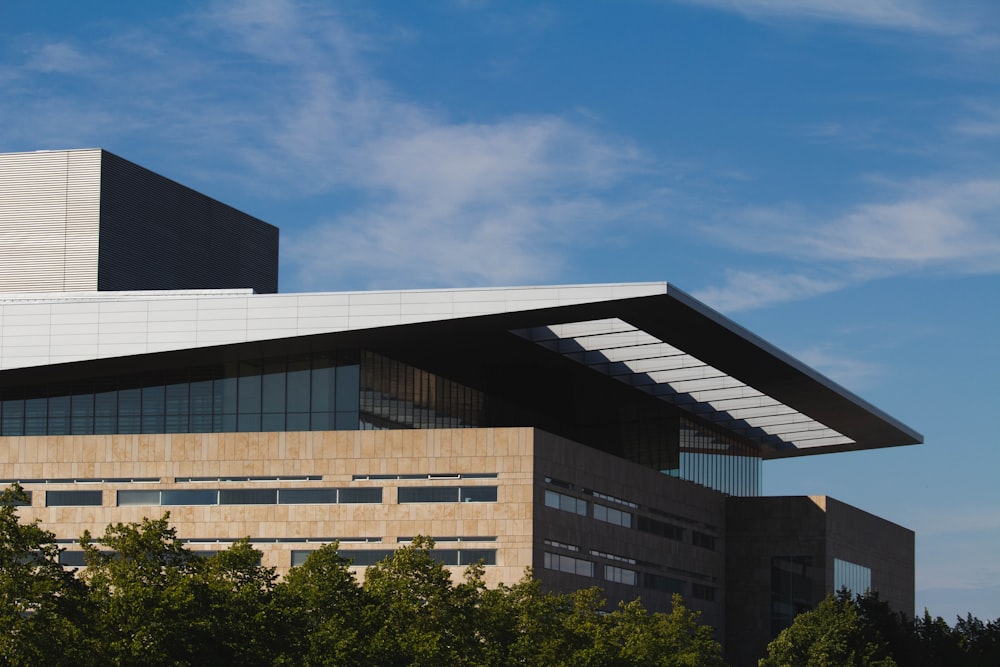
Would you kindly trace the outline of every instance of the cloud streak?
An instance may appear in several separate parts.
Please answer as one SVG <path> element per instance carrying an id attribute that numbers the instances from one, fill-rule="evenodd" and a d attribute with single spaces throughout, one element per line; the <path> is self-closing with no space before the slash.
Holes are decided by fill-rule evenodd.
<path id="1" fill-rule="evenodd" d="M 930 3 L 913 0 L 674 0 L 686 4 L 697 5 L 741 14 L 749 18 L 759 20 L 788 19 L 836 23 L 911 32 L 956 35 L 966 34 L 973 30 L 972 23 L 957 19 L 954 12 L 944 13 Z"/>
<path id="2" fill-rule="evenodd" d="M 799 271 L 728 271 L 725 284 L 701 290 L 696 295 L 724 311 L 746 310 L 815 296 L 874 279 L 918 270 L 976 274 L 1000 274 L 1000 230 L 995 223 L 1000 212 L 1000 179 L 979 179 L 943 185 L 922 181 L 895 187 L 900 193 L 892 200 L 862 203 L 826 220 L 814 218 L 803 206 L 793 204 L 751 208 L 729 214 L 726 223 L 709 226 L 708 233 L 718 242 L 748 252 L 777 258 L 802 267 Z"/>

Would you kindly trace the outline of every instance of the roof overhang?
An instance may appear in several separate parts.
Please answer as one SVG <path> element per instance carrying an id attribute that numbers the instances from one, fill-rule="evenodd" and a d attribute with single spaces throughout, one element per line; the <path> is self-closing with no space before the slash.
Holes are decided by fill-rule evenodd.
<path id="1" fill-rule="evenodd" d="M 257 295 L 233 292 L 92 293 L 85 295 L 37 295 L 0 298 L 0 304 L 15 307 L 4 316 L 3 376 L 16 383 L 46 366 L 48 375 L 60 367 L 70 374 L 93 364 L 133 367 L 157 358 L 196 351 L 206 359 L 249 344 L 263 353 L 328 344 L 399 344 L 399 340 L 459 340 L 465 359 L 492 353 L 487 343 L 504 346 L 504 355 L 517 354 L 517 347 L 503 338 L 531 341 L 544 349 L 758 443 L 764 459 L 922 443 L 920 434 L 668 283 L 627 284 L 386 292 Z M 50 323 L 47 346 L 16 347 L 5 340 L 16 317 L 37 317 L 43 314 Z M 78 332 L 82 323 L 98 331 L 90 342 L 60 332 Z M 123 344 L 123 325 L 131 332 Z"/>

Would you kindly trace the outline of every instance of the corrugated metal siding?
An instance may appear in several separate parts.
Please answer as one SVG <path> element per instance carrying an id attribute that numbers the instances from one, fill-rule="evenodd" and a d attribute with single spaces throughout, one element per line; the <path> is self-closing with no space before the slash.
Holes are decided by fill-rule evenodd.
<path id="1" fill-rule="evenodd" d="M 90 150 L 2 154 L 0 158 L 0 292 L 61 291 L 93 290 L 97 288 L 97 249 L 99 222 L 99 173 L 101 152 Z"/>
<path id="2" fill-rule="evenodd" d="M 260 293 L 277 292 L 278 250 L 278 229 L 266 223 L 110 153 L 104 152 L 101 168 L 102 189 L 98 289 L 103 290 L 136 290 L 250 288 Z"/>

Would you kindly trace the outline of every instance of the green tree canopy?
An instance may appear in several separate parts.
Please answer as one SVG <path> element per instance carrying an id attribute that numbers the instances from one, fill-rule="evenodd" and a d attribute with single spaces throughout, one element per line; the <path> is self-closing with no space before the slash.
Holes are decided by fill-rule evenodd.
<path id="1" fill-rule="evenodd" d="M 759 662 L 760 667 L 891 667 L 897 664 L 891 656 L 888 643 L 875 628 L 866 623 L 858 605 L 845 588 L 841 591 L 824 599 L 815 609 L 798 615 L 790 626 L 784 630 L 768 645 L 768 656 Z"/>
<path id="2" fill-rule="evenodd" d="M 53 534 L 41 528 L 39 521 L 21 524 L 16 507 L 29 503 L 29 495 L 17 484 L 0 492 L 0 665 L 68 665 L 83 664 L 86 656 L 86 637 L 83 631 L 82 604 L 84 588 L 71 571 L 65 570 L 59 563 L 59 552 Z"/>

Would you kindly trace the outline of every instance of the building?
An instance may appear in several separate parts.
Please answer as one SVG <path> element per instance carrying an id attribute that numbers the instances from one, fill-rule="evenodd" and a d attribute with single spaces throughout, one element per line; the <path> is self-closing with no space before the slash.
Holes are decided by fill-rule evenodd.
<path id="1" fill-rule="evenodd" d="M 43 248 L 46 258 L 64 252 L 63 287 L 27 274 L 23 286 L 11 271 L 0 295 L 0 483 L 19 481 L 33 496 L 22 516 L 39 519 L 66 544 L 65 564 L 81 564 L 73 543 L 85 529 L 100 534 L 106 524 L 170 512 L 172 524 L 193 549 L 211 552 L 247 535 L 280 573 L 335 538 L 361 568 L 420 534 L 435 538 L 437 558 L 455 569 L 482 560 L 488 584 L 517 581 L 527 567 L 555 590 L 601 585 L 611 602 L 640 596 L 648 607 L 665 610 L 679 591 L 724 640 L 731 664 L 753 664 L 773 633 L 838 586 L 875 589 L 898 610 L 913 612 L 913 532 L 829 498 L 761 498 L 759 469 L 765 460 L 919 443 L 919 434 L 667 283 L 269 295 L 272 282 L 242 284 L 242 275 L 276 275 L 277 237 L 259 222 L 185 188 L 188 204 L 175 222 L 157 200 L 180 186 L 102 151 L 63 151 L 0 156 L 0 239 L 18 238 L 33 197 L 47 198 L 42 171 L 95 162 L 126 166 L 104 170 L 87 211 L 102 210 L 97 238 L 98 278 L 69 261 L 77 242 Z M 184 278 L 151 285 L 104 256 L 105 192 L 145 202 L 152 223 L 140 209 L 124 223 L 140 231 L 148 224 L 178 230 L 170 261 Z M 219 271 L 201 266 L 182 230 L 215 224 L 196 213 L 222 210 L 228 233 L 242 239 Z M 66 202 L 62 216 L 66 230 L 76 224 L 76 210 Z M 134 252 L 156 254 L 137 230 Z M 102 283 L 103 271 L 118 272 L 120 282 Z M 58 229 L 58 204 L 47 214 Z"/>

